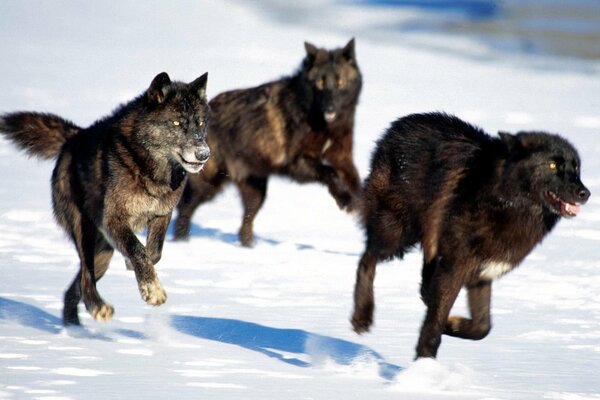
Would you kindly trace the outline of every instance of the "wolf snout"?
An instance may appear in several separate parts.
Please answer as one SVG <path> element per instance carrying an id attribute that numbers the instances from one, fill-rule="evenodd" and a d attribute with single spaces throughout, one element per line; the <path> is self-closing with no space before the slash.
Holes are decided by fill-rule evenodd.
<path id="1" fill-rule="evenodd" d="M 579 201 L 582 204 L 586 203 L 589 198 L 591 194 L 591 192 L 585 187 L 581 187 L 576 194 Z"/>
<path id="2" fill-rule="evenodd" d="M 198 161 L 198 162 L 205 163 L 209 158 L 211 154 L 210 150 L 207 146 L 206 148 L 199 149 L 199 150 L 195 152 L 195 156 Z"/>

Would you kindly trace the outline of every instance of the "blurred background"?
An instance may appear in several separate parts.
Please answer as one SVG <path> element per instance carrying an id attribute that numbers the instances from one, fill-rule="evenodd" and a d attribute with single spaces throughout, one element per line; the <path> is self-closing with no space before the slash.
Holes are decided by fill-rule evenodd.
<path id="1" fill-rule="evenodd" d="M 326 25 L 335 29 L 356 32 L 356 21 L 360 21 L 361 34 L 385 40 L 397 40 L 401 37 L 405 40 L 430 45 L 427 41 L 418 42 L 423 35 L 438 34 L 447 35 L 449 40 L 438 45 L 440 49 L 461 50 L 451 41 L 457 37 L 468 37 L 478 40 L 488 51 L 513 52 L 555 56 L 575 59 L 600 60 L 600 1 L 594 0 L 344 0 L 333 1 L 309 0 L 299 2 L 291 2 L 283 0 L 264 0 L 252 3 L 279 21 L 287 23 L 310 24 L 317 26 Z M 468 55 L 479 56 L 490 53 L 482 49 L 478 52 L 461 49 Z"/>

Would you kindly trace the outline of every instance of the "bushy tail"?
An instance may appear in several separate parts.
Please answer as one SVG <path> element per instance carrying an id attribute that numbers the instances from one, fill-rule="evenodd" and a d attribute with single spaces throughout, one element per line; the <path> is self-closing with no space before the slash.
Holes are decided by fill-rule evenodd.
<path id="1" fill-rule="evenodd" d="M 47 159 L 52 159 L 57 156 L 63 144 L 71 137 L 82 129 L 71 122 L 53 114 L 26 112 L 15 112 L 0 116 L 0 132 L 19 147 L 31 155 Z"/>

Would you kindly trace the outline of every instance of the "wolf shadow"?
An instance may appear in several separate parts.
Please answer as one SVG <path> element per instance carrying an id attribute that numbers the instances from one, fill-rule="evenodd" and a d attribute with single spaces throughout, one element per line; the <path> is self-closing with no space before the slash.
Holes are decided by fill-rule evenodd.
<path id="1" fill-rule="evenodd" d="M 392 380 L 401 369 L 400 367 L 389 363 L 379 354 L 365 346 L 344 340 L 317 334 L 298 329 L 287 329 L 270 327 L 250 322 L 230 319 L 175 315 L 171 321 L 173 327 L 183 333 L 200 338 L 238 346 L 250 350 L 255 351 L 288 364 L 300 367 L 309 367 L 330 360 L 339 365 L 348 366 L 361 361 L 373 361 L 377 364 L 379 376 L 387 380 Z"/>

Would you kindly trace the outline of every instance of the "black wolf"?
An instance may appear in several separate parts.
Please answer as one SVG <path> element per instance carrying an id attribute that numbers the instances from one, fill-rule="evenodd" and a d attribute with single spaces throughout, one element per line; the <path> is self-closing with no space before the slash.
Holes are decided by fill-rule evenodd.
<path id="1" fill-rule="evenodd" d="M 96 320 L 109 320 L 115 310 L 98 295 L 96 283 L 106 271 L 115 248 L 122 253 L 134 270 L 142 298 L 149 304 L 157 306 L 165 302 L 166 296 L 153 267 L 159 261 L 166 232 L 172 212 L 182 193 L 187 174 L 200 172 L 210 153 L 205 141 L 209 111 L 205 93 L 207 80 L 207 73 L 190 83 L 172 82 L 165 72 L 155 77 L 147 91 L 132 101 L 119 107 L 112 114 L 83 129 L 56 115 L 25 112 L 10 113 L 0 117 L 0 131 L 29 154 L 48 159 L 58 158 L 52 176 L 52 197 L 55 218 L 74 242 L 80 258 L 80 269 L 64 298 L 63 320 L 65 324 L 79 324 L 77 306 L 82 297 L 87 309 Z M 141 244 L 133 232 L 148 227 L 146 248 Z"/>
<path id="2" fill-rule="evenodd" d="M 354 115 L 361 87 L 361 75 L 356 61 L 354 38 L 345 47 L 329 51 L 305 43 L 306 55 L 298 71 L 291 76 L 255 87 L 222 93 L 211 100 L 212 117 L 208 140 L 212 155 L 202 174 L 190 177 L 178 207 L 178 215 L 175 227 L 175 238 L 182 239 L 189 235 L 190 220 L 196 208 L 201 204 L 212 199 L 227 182 L 233 181 L 239 189 L 244 209 L 240 238 L 242 245 L 250 246 L 253 240 L 253 221 L 265 199 L 268 179 L 271 174 L 285 175 L 297 182 L 320 182 L 326 185 L 340 208 L 352 210 L 360 185 L 358 174 L 352 159 Z"/>
<path id="3" fill-rule="evenodd" d="M 372 157 L 370 174 L 364 184 L 362 216 L 366 232 L 366 248 L 359 263 L 354 296 L 355 307 L 352 322 L 355 332 L 362 333 L 368 331 L 373 321 L 373 282 L 377 262 L 396 256 L 400 258 L 409 249 L 420 242 L 424 255 L 421 295 L 427 310 L 416 349 L 417 357 L 436 357 L 442 334 L 476 340 L 484 338 L 491 328 L 490 313 L 491 281 L 515 268 L 556 224 L 561 217 L 574 217 L 591 194 L 580 180 L 580 159 L 574 147 L 559 136 L 542 132 L 500 133 L 500 138 L 492 138 L 479 129 L 451 116 L 437 113 L 411 115 L 395 121 L 379 141 Z M 448 315 L 461 287 L 466 287 L 471 319 Z"/>

